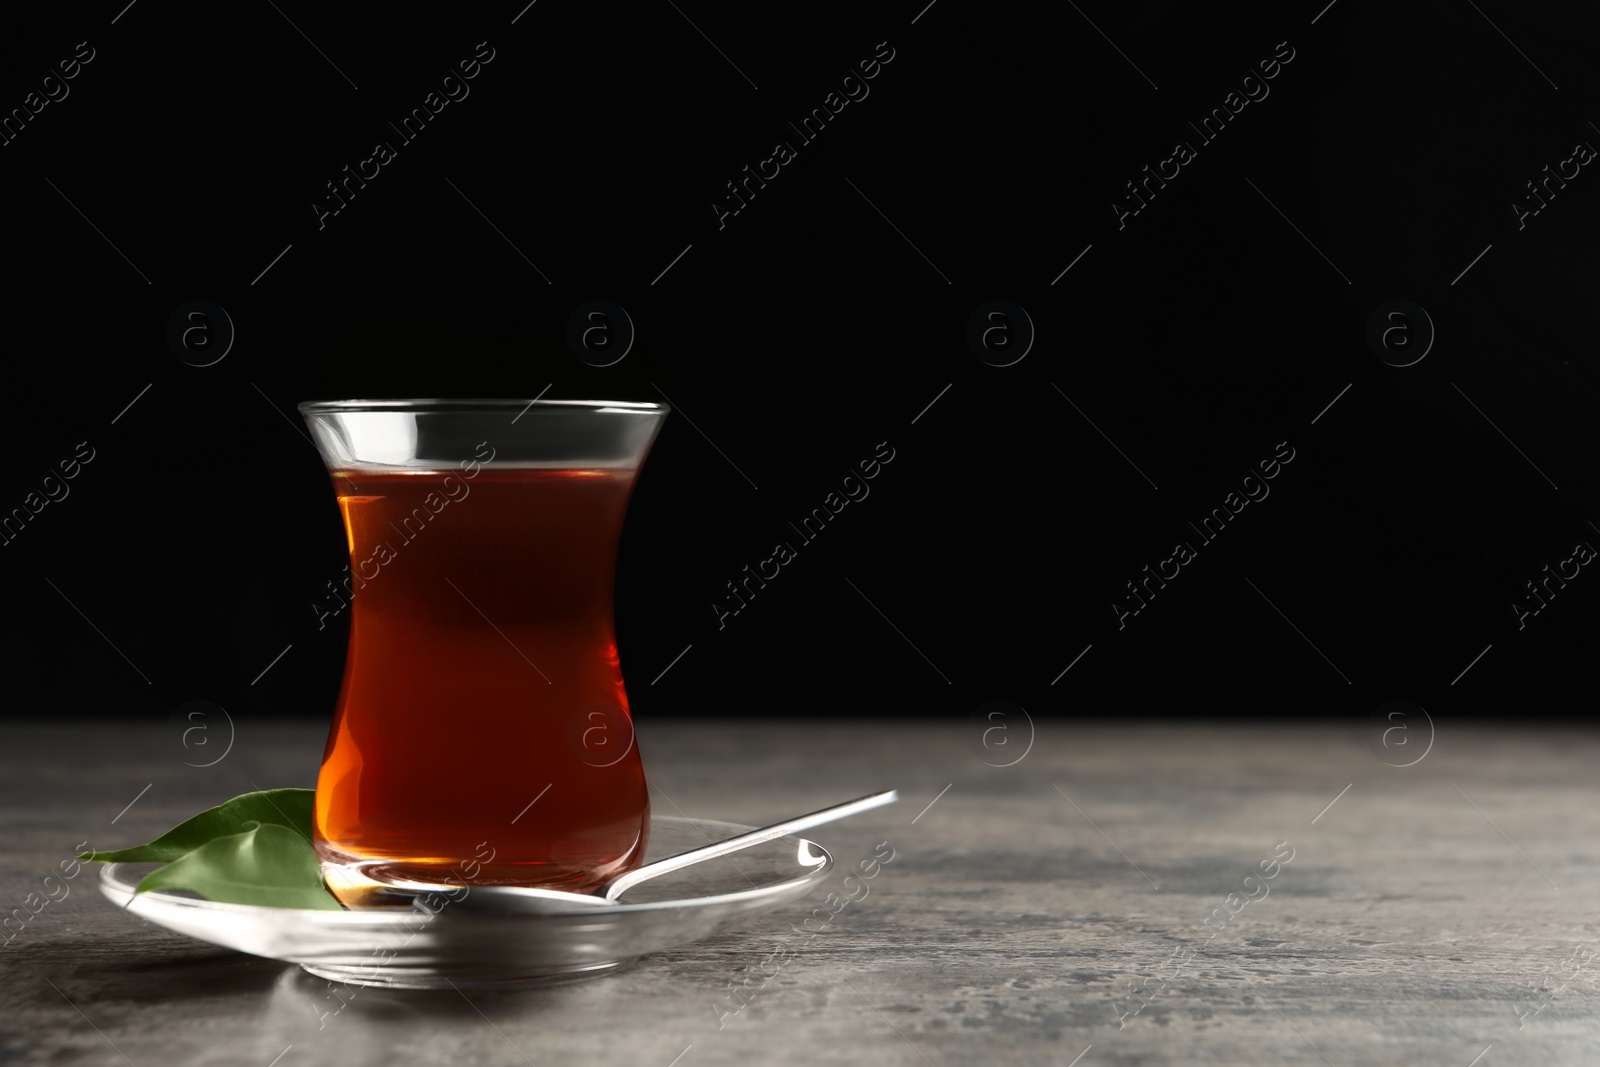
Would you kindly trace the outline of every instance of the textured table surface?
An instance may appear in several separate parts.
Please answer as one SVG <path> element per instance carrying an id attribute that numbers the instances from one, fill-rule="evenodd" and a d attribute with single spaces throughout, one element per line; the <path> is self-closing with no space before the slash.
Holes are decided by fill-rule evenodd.
<path id="1" fill-rule="evenodd" d="M 1026 754 L 1029 725 L 1013 723 L 1006 746 L 982 747 L 978 729 L 906 722 L 641 723 L 640 736 L 658 807 L 702 817 L 759 823 L 893 785 L 903 802 L 812 833 L 846 866 L 890 841 L 895 857 L 824 931 L 806 940 L 791 930 L 830 888 L 716 940 L 645 958 L 607 977 L 547 989 L 426 993 L 362 989 L 342 997 L 295 967 L 194 942 L 117 911 L 81 873 L 66 896 L 31 913 L 44 879 L 84 840 L 105 848 L 145 840 L 204 806 L 257 787 L 313 784 L 325 734 L 317 725 L 240 725 L 227 758 L 201 769 L 168 731 L 96 726 L 10 728 L 1 761 L 4 905 L 31 917 L 0 951 L 0 1062 L 52 1064 L 565 1064 L 851 1063 L 868 1064 L 1458 1064 L 1598 1063 L 1600 740 L 1593 734 L 1449 728 L 1416 725 L 1405 748 L 1373 744 L 1376 728 L 1040 724 Z M 775 972 L 762 961 L 785 946 L 795 954 Z"/>

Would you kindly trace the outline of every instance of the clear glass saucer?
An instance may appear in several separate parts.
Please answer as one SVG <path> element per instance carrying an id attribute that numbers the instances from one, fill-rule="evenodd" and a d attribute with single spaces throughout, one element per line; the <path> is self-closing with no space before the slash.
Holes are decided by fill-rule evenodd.
<path id="1" fill-rule="evenodd" d="M 420 989 L 550 983 L 606 973 L 641 956 L 705 939 L 802 897 L 828 876 L 834 861 L 825 848 L 807 839 L 790 836 L 664 875 L 638 886 L 621 904 L 605 907 L 576 904 L 571 912 L 522 914 L 484 913 L 446 905 L 436 913 L 401 905 L 333 911 L 277 908 L 209 901 L 180 891 L 155 890 L 135 895 L 134 888 L 152 864 L 112 863 L 104 865 L 100 879 L 102 894 L 127 912 L 174 931 L 239 951 L 292 963 L 317 976 L 353 985 Z M 652 815 L 646 863 L 753 829 L 737 824 Z"/>

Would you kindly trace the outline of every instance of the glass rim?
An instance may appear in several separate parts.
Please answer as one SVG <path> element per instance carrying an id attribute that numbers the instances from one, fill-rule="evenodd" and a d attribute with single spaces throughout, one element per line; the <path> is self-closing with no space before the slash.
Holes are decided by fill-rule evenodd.
<path id="1" fill-rule="evenodd" d="M 527 411 L 536 408 L 570 410 L 586 409 L 613 414 L 667 414 L 671 410 L 669 404 L 654 402 L 520 398 L 402 398 L 398 399 L 358 399 L 305 401 L 297 405 L 297 411 L 303 415 L 361 412 L 421 412 L 444 413 L 452 412 Z"/>

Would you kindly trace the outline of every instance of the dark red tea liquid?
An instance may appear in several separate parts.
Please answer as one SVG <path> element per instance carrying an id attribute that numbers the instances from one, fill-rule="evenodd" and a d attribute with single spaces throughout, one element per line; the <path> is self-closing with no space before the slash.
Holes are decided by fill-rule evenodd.
<path id="1" fill-rule="evenodd" d="M 482 468 L 466 471 L 334 471 L 333 475 L 349 538 L 354 591 L 346 675 L 316 790 L 316 844 L 325 862 L 361 864 L 371 877 L 588 889 L 639 864 L 646 845 L 650 803 L 619 667 L 612 620 L 615 554 L 635 470 Z"/>

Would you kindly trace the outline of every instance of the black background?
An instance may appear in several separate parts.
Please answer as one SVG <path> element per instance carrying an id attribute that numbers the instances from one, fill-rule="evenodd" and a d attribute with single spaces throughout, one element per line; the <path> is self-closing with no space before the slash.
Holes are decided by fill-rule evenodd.
<path id="1" fill-rule="evenodd" d="M 313 604 L 346 562 L 334 494 L 293 408 L 303 400 L 391 395 L 663 399 L 675 407 L 637 485 L 619 561 L 618 634 L 634 714 L 963 715 L 1001 698 L 1039 717 L 1364 718 L 1386 700 L 1414 700 L 1436 717 L 1552 722 L 1588 707 L 1600 580 L 1586 568 L 1520 630 L 1509 601 L 1582 539 L 1600 546 L 1594 465 L 1597 177 L 1585 168 L 1520 229 L 1510 202 L 1581 140 L 1600 146 L 1590 19 L 1501 3 L 1141 5 L 799 5 L 456 3 L 427 11 L 350 3 L 331 13 L 286 0 L 240 7 L 116 0 L 59 9 L 0 34 L 0 108 L 12 109 L 82 40 L 95 57 L 0 153 L 8 270 L 1 511 L 17 507 L 84 440 L 96 458 L 0 551 L 5 577 L 6 713 L 31 719 L 103 715 L 162 722 L 185 700 L 211 700 L 238 716 L 330 716 L 342 667 L 345 619 L 320 630 Z M 709 602 L 882 441 L 896 458 L 795 562 L 720 630 Z M 1110 602 L 1284 440 L 1296 458 L 1122 630 Z M 311 203 L 483 40 L 495 51 L 469 88 L 320 228 Z M 1295 57 L 1143 210 L 1119 228 L 1113 201 L 1284 41 Z M 573 308 L 595 298 L 626 307 L 638 339 L 616 366 L 584 364 L 563 336 Z M 1420 364 L 1390 367 L 1365 342 L 1369 314 L 1396 298 L 1426 307 L 1438 336 Z M 1038 336 L 1021 362 L 996 368 L 968 348 L 968 316 L 991 298 L 1025 307 Z M 220 363 L 188 366 L 165 340 L 172 310 L 196 298 L 225 307 L 237 337 Z M 882 41 L 895 55 L 810 145 L 788 130 Z M 798 157 L 720 228 L 710 201 L 785 138 Z"/>

